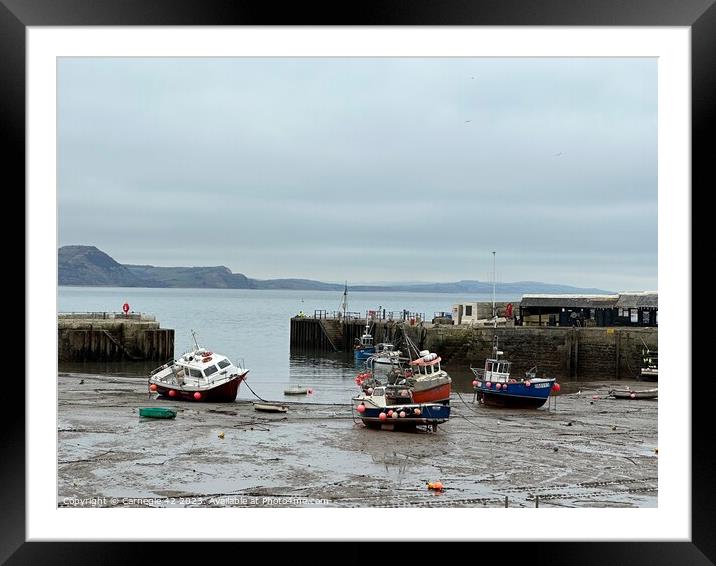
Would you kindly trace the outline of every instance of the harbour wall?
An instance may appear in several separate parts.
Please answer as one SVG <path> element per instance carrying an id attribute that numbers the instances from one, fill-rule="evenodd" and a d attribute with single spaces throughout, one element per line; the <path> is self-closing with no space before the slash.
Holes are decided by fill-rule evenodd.
<path id="1" fill-rule="evenodd" d="M 581 380 L 634 379 L 640 374 L 644 344 L 654 351 L 658 346 L 658 327 L 533 327 L 511 326 L 493 327 L 420 324 L 412 325 L 390 321 L 375 321 L 372 328 L 375 343 L 388 342 L 399 344 L 403 331 L 422 349 L 427 349 L 440 355 L 447 369 L 454 368 L 483 367 L 485 359 L 492 354 L 493 338 L 497 333 L 499 347 L 504 357 L 513 363 L 512 369 L 515 374 L 521 374 L 537 365 L 539 376 L 545 374 L 565 380 Z M 293 349 L 312 349 L 322 351 L 352 351 L 354 338 L 362 335 L 366 320 L 344 321 L 293 318 L 291 322 L 291 345 Z M 328 328 L 333 338 L 326 341 L 324 328 Z"/>
<path id="2" fill-rule="evenodd" d="M 136 313 L 125 315 L 121 313 L 100 312 L 98 313 L 58 313 L 58 361 L 71 361 L 75 362 L 94 361 L 166 361 L 172 358 L 174 353 L 174 329 L 160 328 L 160 324 L 152 316 Z"/>

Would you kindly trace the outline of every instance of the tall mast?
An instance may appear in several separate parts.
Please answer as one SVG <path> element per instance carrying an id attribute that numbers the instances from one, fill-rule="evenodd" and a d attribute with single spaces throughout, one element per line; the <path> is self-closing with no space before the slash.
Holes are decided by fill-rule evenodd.
<path id="1" fill-rule="evenodd" d="M 343 319 L 344 321 L 346 317 L 347 307 L 347 281 L 345 281 L 345 284 L 343 297 L 341 305 L 341 308 L 343 312 Z"/>
<path id="2" fill-rule="evenodd" d="M 496 260 L 495 261 L 496 252 L 492 250 L 493 258 L 493 282 L 492 303 L 492 307 L 493 325 L 495 329 L 497 326 L 496 308 L 495 303 L 495 290 L 496 274 L 495 270 Z"/>

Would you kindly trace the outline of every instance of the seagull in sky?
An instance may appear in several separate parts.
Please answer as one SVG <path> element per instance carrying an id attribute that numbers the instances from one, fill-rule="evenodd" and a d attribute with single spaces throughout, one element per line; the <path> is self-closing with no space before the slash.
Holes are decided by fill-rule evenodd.
<path id="1" fill-rule="evenodd" d="M 472 121 L 470 120 L 466 120 L 465 123 L 469 123 Z"/>

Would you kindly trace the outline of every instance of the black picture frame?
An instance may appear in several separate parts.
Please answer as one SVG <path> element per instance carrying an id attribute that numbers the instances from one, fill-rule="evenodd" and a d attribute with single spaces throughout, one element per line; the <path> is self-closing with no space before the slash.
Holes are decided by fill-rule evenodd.
<path id="1" fill-rule="evenodd" d="M 287 3 L 278 7 L 269 2 L 216 0 L 193 1 L 177 0 L 97 0 L 93 2 L 78 0 L 0 0 L 0 122 L 6 141 L 3 161 L 6 186 L 25 186 L 25 33 L 28 26 L 167 25 L 406 25 L 615 26 L 684 26 L 692 28 L 692 187 L 714 187 L 707 133 L 716 103 L 716 7 L 713 0 L 609 0 L 585 2 L 570 0 L 544 0 L 536 3 L 522 0 L 463 1 L 457 0 L 368 3 L 332 4 Z M 536 564 L 711 564 L 716 556 L 712 520 L 715 501 L 709 454 L 711 450 L 710 426 L 699 426 L 696 419 L 710 414 L 707 395 L 692 395 L 692 542 L 486 543 L 506 557 L 525 558 Z M 4 459 L 0 460 L 0 562 L 9 564 L 86 563 L 126 563 L 134 559 L 142 563 L 157 559 L 187 558 L 185 545 L 134 543 L 30 543 L 25 541 L 25 392 L 14 392 L 13 405 L 20 411 L 0 427 Z M 357 549 L 343 548 L 331 554 L 333 560 L 349 559 L 357 563 L 359 543 L 350 543 Z M 293 550 L 272 544 L 272 560 L 295 556 Z M 510 555 L 502 546 L 510 545 Z"/>

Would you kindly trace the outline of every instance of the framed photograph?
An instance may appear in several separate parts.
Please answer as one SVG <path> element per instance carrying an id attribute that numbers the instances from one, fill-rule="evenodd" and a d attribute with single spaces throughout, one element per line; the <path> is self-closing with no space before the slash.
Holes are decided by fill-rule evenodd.
<path id="1" fill-rule="evenodd" d="M 706 452 L 708 425 L 692 426 L 708 410 L 691 377 L 691 186 L 708 182 L 704 125 L 713 113 L 716 13 L 712 0 L 576 6 L 560 0 L 531 8 L 520 2 L 363 7 L 351 21 L 306 7 L 277 14 L 250 4 L 158 2 L 148 6 L 3 0 L 0 110 L 9 144 L 7 165 L 26 190 L 26 358 L 24 410 L 3 428 L 1 561 L 12 564 L 145 558 L 156 552 L 128 541 L 348 541 L 360 552 L 367 541 L 520 541 L 520 555 L 549 555 L 549 563 L 711 563 L 716 555 L 711 525 L 713 493 Z M 538 410 L 481 407 L 534 397 L 544 391 Z M 394 355 L 406 364 L 380 381 L 374 368 Z M 655 384 L 628 384 L 624 380 L 654 377 L 658 358 L 662 376 L 659 406 Z M 142 363 L 140 370 L 99 367 L 118 358 Z M 419 440 L 400 429 L 400 423 L 427 425 Z M 140 346 L 127 346 L 134 324 Z"/>

